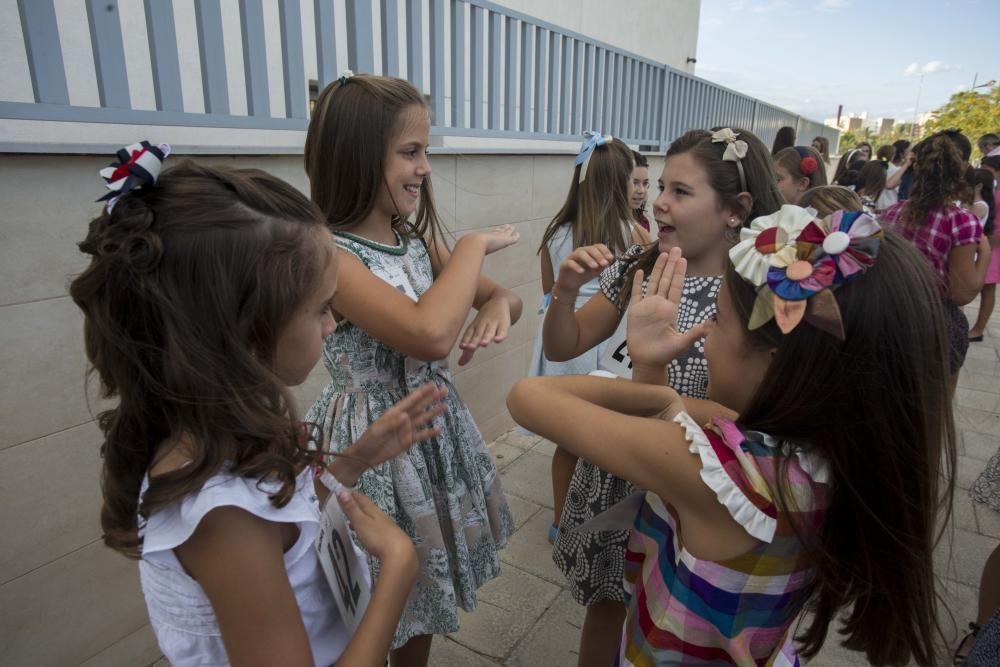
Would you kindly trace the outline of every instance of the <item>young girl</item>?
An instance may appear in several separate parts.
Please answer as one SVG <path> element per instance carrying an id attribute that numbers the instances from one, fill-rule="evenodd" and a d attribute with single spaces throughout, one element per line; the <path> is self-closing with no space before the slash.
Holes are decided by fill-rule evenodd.
<path id="1" fill-rule="evenodd" d="M 431 167 L 427 157 L 430 127 L 429 111 L 421 94 L 409 82 L 391 77 L 356 75 L 333 82 L 319 96 L 307 134 L 304 159 L 313 195 L 340 249 L 339 288 L 332 305 L 340 330 L 326 339 L 324 362 L 333 377 L 307 415 L 321 425 L 335 448 L 345 447 L 411 388 L 429 381 L 449 388 L 440 435 L 361 475 L 358 489 L 397 522 L 416 545 L 421 570 L 393 640 L 393 665 L 425 665 L 433 636 L 459 630 L 459 609 L 474 610 L 477 588 L 500 574 L 499 552 L 514 529 L 495 466 L 470 413 L 454 389 L 446 360 L 472 307 L 479 311 L 462 336 L 460 364 L 467 362 L 478 348 L 503 341 L 521 313 L 521 302 L 513 292 L 480 275 L 484 257 L 516 242 L 519 235 L 509 226 L 461 237 L 451 252 L 441 239 L 431 192 Z M 378 575 L 378 563 L 372 558 L 373 571 Z"/>
<path id="2" fill-rule="evenodd" d="M 812 187 L 823 186 L 827 184 L 826 169 L 819 153 L 810 147 L 797 146 L 783 149 L 774 156 L 774 168 L 776 176 L 778 189 L 787 204 L 797 204 L 799 199 L 804 192 Z"/>
<path id="3" fill-rule="evenodd" d="M 1000 252 L 995 252 L 995 248 L 998 243 L 996 224 L 997 213 L 994 189 L 994 173 L 987 169 L 975 169 L 973 176 L 974 181 L 973 212 L 984 226 L 984 232 L 993 250 L 980 295 L 980 306 L 977 318 L 969 333 L 970 341 L 977 342 L 982 341 L 984 332 L 991 316 L 995 302 L 996 283 L 1000 282 Z"/>
<path id="4" fill-rule="evenodd" d="M 621 376 L 630 374 L 623 327 L 619 325 L 631 294 L 630 285 L 637 268 L 648 272 L 659 252 L 678 246 L 690 255 L 690 271 L 681 305 L 680 328 L 685 331 L 712 315 L 728 250 L 738 237 L 738 231 L 748 218 L 776 211 L 781 205 L 767 148 L 750 131 L 723 128 L 713 132 L 697 130 L 686 133 L 670 145 L 659 181 L 660 194 L 654 204 L 654 216 L 658 229 L 658 244 L 648 249 L 634 247 L 612 265 L 613 255 L 604 245 L 580 248 L 562 263 L 553 291 L 553 301 L 544 321 L 545 354 L 551 359 L 571 359 L 612 336 L 603 367 Z M 581 459 L 573 473 L 552 556 L 568 579 L 575 599 L 588 607 L 581 639 L 580 665 L 608 665 L 613 659 L 624 614 L 623 557 L 627 534 L 624 530 L 578 533 L 572 530 L 631 493 L 631 484 Z M 671 361 L 669 371 L 659 379 L 686 395 L 704 397 L 707 372 L 702 344 Z M 560 304 L 573 304 L 579 287 L 600 274 L 601 291 L 578 311 Z M 575 459 L 575 454 L 559 449 L 554 456 Z"/>
<path id="5" fill-rule="evenodd" d="M 881 220 L 890 228 L 897 230 L 920 250 L 938 275 L 947 310 L 953 387 L 969 346 L 968 323 L 960 308 L 972 301 L 981 289 L 990 260 L 990 246 L 978 219 L 954 203 L 964 198 L 966 188 L 962 155 L 947 132 L 939 132 L 918 143 L 915 148 L 914 180 L 909 199 L 890 207 L 882 213 Z"/>
<path id="6" fill-rule="evenodd" d="M 886 163 L 878 160 L 872 160 L 865 163 L 859 173 L 855 190 L 861 198 L 866 211 L 871 214 L 875 214 L 888 208 L 899 201 L 896 194 L 893 190 L 886 187 Z"/>
<path id="7" fill-rule="evenodd" d="M 935 665 L 937 629 L 933 560 L 937 513 L 951 496 L 956 441 L 946 385 L 947 361 L 944 312 L 934 278 L 917 252 L 895 235 L 881 238 L 873 218 L 851 212 L 806 225 L 785 206 L 779 215 L 756 220 L 731 253 L 713 322 L 681 334 L 677 319 L 686 263 L 676 248 L 655 263 L 644 296 L 637 273 L 629 315 L 629 346 L 635 367 L 632 382 L 590 377 L 530 378 L 518 382 L 507 399 L 515 421 L 649 491 L 619 510 L 634 517 L 626 557 L 628 608 L 617 665 L 687 664 L 792 665 L 817 653 L 843 609 L 845 646 L 865 653 L 870 663 Z M 667 363 L 706 332 L 710 403 L 684 398 L 660 383 Z"/>
<path id="8" fill-rule="evenodd" d="M 72 282 L 69 293 L 84 313 L 86 353 L 100 377 L 103 397 L 118 399 L 118 406 L 98 416 L 104 432 L 101 521 L 107 546 L 137 559 L 150 620 L 163 654 L 173 664 L 382 665 L 416 570 L 416 555 L 407 537 L 364 497 L 343 491 L 336 497 L 361 542 L 381 560 L 382 577 L 352 638 L 320 566 L 315 546 L 323 505 L 337 481 L 352 485 L 360 469 L 390 459 L 415 441 L 438 433 L 429 423 L 443 408 L 430 407 L 444 392 L 426 385 L 390 409 L 324 470 L 318 446 L 301 427 L 288 386 L 300 384 L 319 359 L 324 337 L 335 329 L 330 302 L 337 288 L 337 255 L 317 209 L 293 187 L 261 171 L 212 169 L 186 162 L 167 170 L 157 182 L 163 151 L 144 142 L 119 151 L 120 161 L 104 172 L 122 195 L 93 221 L 80 249 L 92 257 L 88 268 Z"/>
<path id="9" fill-rule="evenodd" d="M 774 139 L 771 152 L 772 156 L 777 155 L 777 153 L 786 148 L 793 147 L 795 144 L 796 135 L 795 128 L 788 126 L 782 126 L 777 132 Z"/>
<path id="10" fill-rule="evenodd" d="M 554 271 L 576 248 L 603 243 L 619 256 L 631 245 L 645 242 L 645 233 L 630 218 L 637 206 L 634 198 L 636 181 L 642 182 L 643 176 L 632 162 L 635 156 L 644 159 L 617 139 L 588 132 L 577 158 L 565 203 L 546 229 L 539 249 L 543 298 L 542 314 L 550 306 L 552 285 L 555 281 Z M 585 374 L 597 370 L 606 345 L 599 345 L 575 358 L 562 362 L 549 361 L 544 357 L 541 328 L 536 341 L 529 375 Z M 575 465 L 575 458 L 554 456 L 552 472 L 555 504 L 553 522 L 549 535 L 550 542 L 554 541 L 567 487 Z M 581 287 L 575 301 L 575 307 L 580 308 L 600 289 L 597 277 Z"/>
<path id="11" fill-rule="evenodd" d="M 631 198 L 632 218 L 648 235 L 653 229 L 646 213 L 649 184 L 649 178 L 648 159 L 637 151 L 632 151 L 634 165 L 631 177 Z"/>
<path id="12" fill-rule="evenodd" d="M 826 166 L 830 164 L 829 149 L 829 141 L 826 137 L 818 136 L 811 141 L 811 147 L 821 155 Z"/>

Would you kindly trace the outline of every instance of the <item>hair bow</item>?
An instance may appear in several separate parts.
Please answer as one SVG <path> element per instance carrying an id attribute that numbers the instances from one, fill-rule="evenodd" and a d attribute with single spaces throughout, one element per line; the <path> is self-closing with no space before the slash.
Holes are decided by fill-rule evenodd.
<path id="1" fill-rule="evenodd" d="M 106 209 L 110 213 L 119 198 L 134 189 L 151 188 L 156 182 L 160 174 L 165 157 L 170 154 L 170 146 L 166 144 L 152 145 L 147 140 L 118 149 L 116 156 L 119 160 L 100 170 L 99 174 L 105 181 L 110 192 L 96 201 L 108 201 Z"/>
<path id="2" fill-rule="evenodd" d="M 610 135 L 602 135 L 601 133 L 587 130 L 583 133 L 584 141 L 575 160 L 575 166 L 580 166 L 579 182 L 582 183 L 585 179 L 589 166 L 590 159 L 596 147 L 610 143 L 614 138 Z"/>
<path id="3" fill-rule="evenodd" d="M 745 173 L 740 160 L 746 157 L 748 150 L 748 146 L 747 142 L 738 139 L 739 134 L 728 128 L 722 128 L 711 134 L 711 141 L 714 143 L 725 143 L 726 145 L 722 158 L 723 160 L 733 162 L 736 164 L 739 174 L 741 189 L 744 193 L 747 189 Z"/>
<path id="4" fill-rule="evenodd" d="M 844 329 L 840 311 L 832 292 L 844 283 L 863 273 L 875 263 L 883 233 L 877 221 L 866 213 L 838 211 L 822 220 L 805 221 L 806 216 L 812 217 L 815 211 L 785 204 L 778 213 L 754 220 L 750 230 L 744 230 L 744 240 L 730 250 L 730 257 L 738 274 L 759 289 L 749 323 L 750 330 L 758 328 L 774 318 L 781 331 L 787 334 L 803 320 L 843 341 Z"/>

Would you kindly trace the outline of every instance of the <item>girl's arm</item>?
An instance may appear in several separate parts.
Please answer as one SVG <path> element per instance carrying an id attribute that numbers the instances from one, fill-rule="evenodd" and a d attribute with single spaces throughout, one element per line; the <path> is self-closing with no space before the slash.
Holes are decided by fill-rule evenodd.
<path id="1" fill-rule="evenodd" d="M 216 615 L 230 663 L 239 666 L 288 665 L 292 667 L 314 665 L 312 651 L 297 602 L 289 581 L 283 558 L 289 525 L 266 521 L 236 506 L 214 508 L 205 515 L 190 538 L 174 551 L 185 569 L 203 588 Z"/>
<path id="2" fill-rule="evenodd" d="M 963 306 L 973 301 L 982 289 L 991 256 L 991 247 L 988 239 L 984 234 L 976 244 L 968 244 L 952 248 L 948 258 L 948 296 L 956 305 Z"/>
<path id="3" fill-rule="evenodd" d="M 522 301 L 513 291 L 503 286 L 484 275 L 479 275 L 472 306 L 478 311 L 477 316 L 468 325 L 458 345 L 463 351 L 458 361 L 459 365 L 464 365 L 471 360 L 476 350 L 484 348 L 493 343 L 499 343 L 505 340 L 512 325 L 518 321 L 522 312 Z M 429 247 L 432 266 L 435 276 L 440 275 L 451 258 L 451 252 L 443 244 Z"/>
<path id="4" fill-rule="evenodd" d="M 477 294 L 484 255 L 514 244 L 520 236 L 511 226 L 504 226 L 490 232 L 470 234 L 459 239 L 447 263 L 436 277 L 433 285 L 415 302 L 397 289 L 371 273 L 358 258 L 347 252 L 339 252 L 338 287 L 333 303 L 335 311 L 376 338 L 407 355 L 426 361 L 444 359 L 454 345 Z"/>
<path id="5" fill-rule="evenodd" d="M 546 313 L 543 325 L 543 346 L 545 357 L 553 361 L 568 361 L 589 350 L 613 334 L 620 320 L 620 315 L 615 304 L 611 303 L 603 293 L 595 294 L 579 311 L 575 311 L 575 300 L 580 288 L 613 262 L 614 256 L 604 244 L 576 248 L 560 266 L 558 277 L 551 288 L 552 300 Z"/>
<path id="6" fill-rule="evenodd" d="M 667 387 L 589 376 L 529 377 L 518 382 L 508 396 L 507 405 L 516 422 L 608 472 L 658 494 L 668 503 L 689 509 L 717 503 L 713 493 L 700 478 L 701 463 L 698 456 L 689 452 L 684 430 L 672 421 L 648 418 L 669 411 L 684 409 L 679 395 Z"/>

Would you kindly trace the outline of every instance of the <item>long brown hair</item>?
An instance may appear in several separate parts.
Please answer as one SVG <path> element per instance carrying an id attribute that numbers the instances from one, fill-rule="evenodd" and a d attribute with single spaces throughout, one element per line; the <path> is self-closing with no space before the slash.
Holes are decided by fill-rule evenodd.
<path id="1" fill-rule="evenodd" d="M 932 209 L 950 205 L 957 201 L 965 201 L 968 196 L 968 186 L 965 180 L 965 167 L 960 149 L 946 132 L 939 132 L 918 143 L 914 148 L 916 157 L 913 167 L 913 183 L 909 197 L 904 207 L 902 219 L 914 226 L 921 226 L 925 224 Z"/>
<path id="2" fill-rule="evenodd" d="M 386 159 L 392 143 L 404 129 L 410 111 L 430 112 L 421 93 L 409 81 L 393 77 L 360 74 L 329 84 L 319 95 L 308 127 L 304 156 L 305 170 L 310 180 L 311 198 L 320 207 L 331 230 L 348 228 L 364 220 L 372 212 L 379 189 L 383 185 Z M 444 240 L 434 202 L 430 174 L 422 180 L 418 206 L 413 221 L 393 215 L 392 228 L 404 236 L 429 240 L 436 246 Z"/>
<path id="3" fill-rule="evenodd" d="M 855 191 L 859 194 L 867 196 L 874 200 L 878 199 L 885 187 L 887 170 L 886 164 L 878 160 L 871 160 L 866 162 L 859 172 L 859 181 Z"/>
<path id="4" fill-rule="evenodd" d="M 706 170 L 707 179 L 716 196 L 718 207 L 742 208 L 738 195 L 745 191 L 752 197 L 751 209 L 745 212 L 744 226 L 748 226 L 754 218 L 773 213 L 779 210 L 784 201 L 777 188 L 771 155 L 765 145 L 752 132 L 734 127 L 732 131 L 739 135 L 738 139 L 747 142 L 747 155 L 740 160 L 747 187 L 744 191 L 739 170 L 735 162 L 723 160 L 726 143 L 712 141 L 712 133 L 721 128 L 688 131 L 672 143 L 666 153 L 666 158 L 688 153 Z M 625 284 L 619 296 L 619 305 L 626 305 L 631 295 L 632 278 L 639 268 L 648 276 L 660 253 L 658 245 L 654 243 L 633 264 L 625 278 Z"/>
<path id="5" fill-rule="evenodd" d="M 92 221 L 80 249 L 91 257 L 89 267 L 70 284 L 70 295 L 83 312 L 86 355 L 100 379 L 102 397 L 119 399 L 117 406 L 97 416 L 104 434 L 101 521 L 105 544 L 133 558 L 140 554 L 137 518 L 193 493 L 226 465 L 237 475 L 278 483 L 270 502 L 281 508 L 293 496 L 297 472 L 314 459 L 298 426 L 293 397 L 271 368 L 278 337 L 333 257 L 315 243 L 325 231 L 320 213 L 296 188 L 259 170 L 216 169 L 184 162 L 165 170 L 154 188 L 128 194 Z M 140 486 L 162 441 L 182 438 L 190 464 L 152 479 L 140 505 Z"/>
<path id="6" fill-rule="evenodd" d="M 798 205 L 803 208 L 811 207 L 816 210 L 819 217 L 826 217 L 838 210 L 853 211 L 862 211 L 863 204 L 859 196 L 853 191 L 845 187 L 834 185 L 826 185 L 809 189 L 801 195 Z"/>
<path id="7" fill-rule="evenodd" d="M 574 168 L 570 187 L 564 204 L 546 228 L 538 252 L 542 253 L 561 225 L 572 224 L 573 248 L 603 243 L 617 256 L 627 249 L 626 237 L 623 232 L 623 226 L 631 217 L 630 199 L 631 175 L 633 164 L 632 151 L 620 140 L 616 138 L 605 144 L 595 147 L 591 156 L 585 180 L 581 183 L 579 177 L 582 164 Z"/>
<path id="8" fill-rule="evenodd" d="M 904 664 L 912 657 L 920 665 L 934 665 L 936 636 L 940 634 L 935 605 L 933 549 L 941 534 L 936 530 L 938 517 L 949 516 L 955 463 L 955 433 L 948 388 L 949 375 L 947 321 L 936 278 L 920 253 L 902 238 L 890 232 L 882 243 L 876 264 L 868 272 L 834 292 L 846 330 L 843 342 L 804 322 L 784 336 L 773 322 L 746 334 L 747 345 L 774 351 L 770 366 L 740 422 L 742 428 L 775 436 L 786 447 L 778 465 L 785 466 L 794 446 L 806 448 L 826 461 L 832 474 L 832 493 L 819 534 L 802 537 L 816 574 L 804 601 L 809 625 L 798 636 L 804 657 L 813 657 L 823 645 L 830 623 L 847 607 L 842 633 L 845 647 L 864 652 L 873 664 Z M 733 304 L 745 328 L 748 324 L 757 294 L 753 286 L 741 278 L 730 263 L 726 278 Z M 782 503 L 793 501 L 786 489 L 778 489 Z"/>

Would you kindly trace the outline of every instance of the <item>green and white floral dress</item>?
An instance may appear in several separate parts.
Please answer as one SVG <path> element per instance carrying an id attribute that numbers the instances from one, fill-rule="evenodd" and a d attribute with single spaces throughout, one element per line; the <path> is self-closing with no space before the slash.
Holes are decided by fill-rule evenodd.
<path id="1" fill-rule="evenodd" d="M 409 392 L 429 381 L 447 387 L 447 411 L 435 420 L 442 429 L 440 437 L 416 444 L 406 452 L 362 475 L 357 487 L 389 516 L 414 540 L 421 568 L 392 643 L 396 649 L 416 635 L 453 633 L 459 629 L 458 607 L 470 612 L 475 608 L 477 588 L 500 574 L 499 552 L 513 532 L 513 520 L 496 469 L 474 419 L 455 389 L 446 360 L 427 362 L 408 357 L 345 319 L 325 342 L 323 358 L 332 378 L 306 416 L 306 420 L 323 427 L 323 440 L 334 451 L 341 451 L 357 440 L 374 421 Z M 372 273 L 416 300 L 433 284 L 433 272 L 425 244 L 397 235 L 398 246 L 388 246 L 346 233 L 336 233 L 337 247 L 358 257 Z M 378 577 L 378 562 L 370 557 L 373 576 Z"/>

